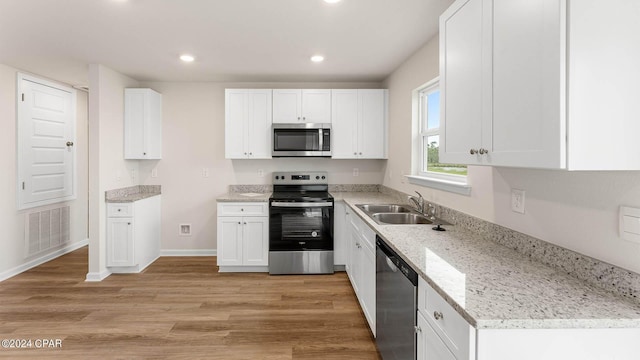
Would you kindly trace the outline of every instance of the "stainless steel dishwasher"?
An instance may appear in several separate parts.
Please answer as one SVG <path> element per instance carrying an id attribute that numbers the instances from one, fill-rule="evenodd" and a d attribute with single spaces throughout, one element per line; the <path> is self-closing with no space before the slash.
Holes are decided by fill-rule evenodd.
<path id="1" fill-rule="evenodd" d="M 381 238 L 376 236 L 376 341 L 378 349 L 384 360 L 401 360 L 416 359 L 416 336 L 415 332 L 417 304 L 417 273 L 390 248 Z"/>

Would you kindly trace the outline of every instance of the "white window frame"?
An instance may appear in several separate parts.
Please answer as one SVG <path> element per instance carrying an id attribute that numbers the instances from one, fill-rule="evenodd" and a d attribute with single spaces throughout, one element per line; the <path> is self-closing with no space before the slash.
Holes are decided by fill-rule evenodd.
<path id="1" fill-rule="evenodd" d="M 464 195 L 469 195 L 471 190 L 469 185 L 467 176 L 448 174 L 425 171 L 422 165 L 426 163 L 424 148 L 424 142 L 426 138 L 430 136 L 441 135 L 440 128 L 430 129 L 423 129 L 423 113 L 422 98 L 427 95 L 439 89 L 439 76 L 414 90 L 412 94 L 413 139 L 412 164 L 412 175 L 406 176 L 411 184 L 423 186 Z"/>

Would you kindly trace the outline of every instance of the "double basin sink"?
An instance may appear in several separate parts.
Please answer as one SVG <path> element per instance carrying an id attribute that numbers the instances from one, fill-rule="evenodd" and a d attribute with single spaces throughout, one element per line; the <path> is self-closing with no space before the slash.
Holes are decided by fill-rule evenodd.
<path id="1" fill-rule="evenodd" d="M 355 206 L 362 210 L 377 223 L 381 225 L 391 225 L 405 224 L 409 225 L 422 224 L 434 224 L 446 225 L 447 223 L 434 218 L 430 218 L 421 214 L 409 207 L 404 205 L 390 204 L 392 205 L 368 204 L 360 204 Z"/>

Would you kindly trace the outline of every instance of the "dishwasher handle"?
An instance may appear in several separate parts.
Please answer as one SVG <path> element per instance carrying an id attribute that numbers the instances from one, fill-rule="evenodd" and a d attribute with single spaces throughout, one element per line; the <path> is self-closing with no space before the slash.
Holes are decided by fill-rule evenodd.
<path id="1" fill-rule="evenodd" d="M 406 278 L 410 280 L 413 285 L 417 286 L 418 280 L 417 276 L 417 272 L 410 266 L 388 245 L 376 234 L 376 244 L 379 251 L 383 253 L 400 271 Z"/>

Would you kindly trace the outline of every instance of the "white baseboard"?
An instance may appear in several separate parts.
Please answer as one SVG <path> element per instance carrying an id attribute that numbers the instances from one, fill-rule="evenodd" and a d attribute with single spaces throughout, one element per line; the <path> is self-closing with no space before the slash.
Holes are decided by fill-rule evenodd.
<path id="1" fill-rule="evenodd" d="M 111 272 L 107 270 L 103 270 L 102 272 L 93 272 L 87 273 L 85 281 L 88 282 L 99 282 L 111 275 Z"/>
<path id="2" fill-rule="evenodd" d="M 67 245 L 61 248 L 50 253 L 44 255 L 36 259 L 31 260 L 26 263 L 0 273 L 0 282 L 10 278 L 23 272 L 42 264 L 61 256 L 85 246 L 88 245 L 88 238 L 75 243 Z"/>
<path id="3" fill-rule="evenodd" d="M 192 256 L 217 256 L 217 249 L 162 249 L 160 255 L 161 256 L 173 257 Z"/>

